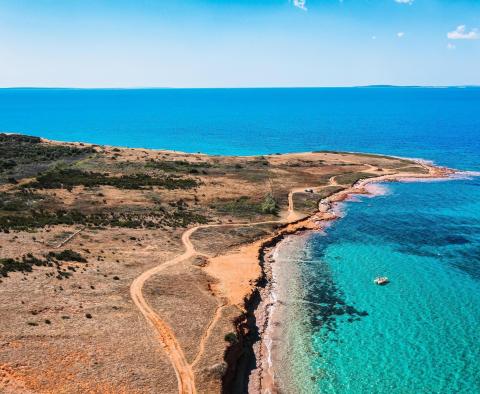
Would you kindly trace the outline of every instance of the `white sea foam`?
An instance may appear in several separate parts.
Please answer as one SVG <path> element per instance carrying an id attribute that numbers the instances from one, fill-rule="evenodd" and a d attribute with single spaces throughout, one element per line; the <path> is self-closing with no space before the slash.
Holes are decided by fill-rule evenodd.
<path id="1" fill-rule="evenodd" d="M 445 182 L 450 181 L 456 179 L 461 179 L 456 177 L 456 174 L 453 174 L 446 177 L 430 178 L 424 178 L 418 177 L 420 178 L 412 177 L 407 177 L 398 179 L 398 182 L 403 183 L 426 183 Z"/>
<path id="2" fill-rule="evenodd" d="M 391 194 L 391 189 L 384 183 L 369 183 L 365 185 L 365 189 L 369 194 L 365 197 L 370 197 L 383 196 Z"/>
<path id="3" fill-rule="evenodd" d="M 336 216 L 340 218 L 344 217 L 346 213 L 345 214 L 346 208 L 346 204 L 341 202 L 338 202 L 334 203 L 331 209 L 331 210 Z"/>
<path id="4" fill-rule="evenodd" d="M 450 176 L 451 179 L 458 179 L 463 180 L 461 179 L 468 180 L 472 179 L 475 177 L 480 177 L 480 171 L 461 171 L 455 173 Z"/>

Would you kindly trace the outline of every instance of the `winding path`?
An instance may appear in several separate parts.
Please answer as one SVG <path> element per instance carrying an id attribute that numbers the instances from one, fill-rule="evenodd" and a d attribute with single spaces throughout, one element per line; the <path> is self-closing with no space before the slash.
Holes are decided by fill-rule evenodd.
<path id="1" fill-rule="evenodd" d="M 175 371 L 178 383 L 178 392 L 182 394 L 195 394 L 196 392 L 193 368 L 198 362 L 202 354 L 207 340 L 216 322 L 219 318 L 224 305 L 219 305 L 212 320 L 209 324 L 206 331 L 201 340 L 198 353 L 192 363 L 188 363 L 182 348 L 175 336 L 173 329 L 164 321 L 160 317 L 153 309 L 144 298 L 142 290 L 147 280 L 161 272 L 167 268 L 171 267 L 199 254 L 195 249 L 190 239 L 192 234 L 201 228 L 243 226 L 252 226 L 264 224 L 274 224 L 285 222 L 280 220 L 278 221 L 266 221 L 250 223 L 228 223 L 205 225 L 200 225 L 186 230 L 182 235 L 182 242 L 185 248 L 184 253 L 166 262 L 156 266 L 144 272 L 134 280 L 130 288 L 130 295 L 136 306 L 156 331 L 163 348 L 170 360 Z"/>
<path id="2" fill-rule="evenodd" d="M 250 226 L 265 224 L 289 223 L 301 218 L 301 214 L 294 210 L 293 194 L 304 191 L 306 187 L 292 189 L 288 195 L 288 214 L 285 220 L 256 222 L 252 223 L 226 223 L 206 225 L 200 225 L 189 229 L 184 232 L 181 239 L 185 249 L 184 253 L 166 262 L 156 266 L 144 272 L 134 280 L 130 288 L 130 294 L 136 306 L 156 331 L 163 348 L 170 360 L 177 376 L 179 394 L 196 394 L 195 379 L 193 369 L 201 358 L 207 341 L 214 326 L 220 317 L 224 304 L 219 304 L 199 344 L 199 350 L 192 363 L 188 363 L 182 348 L 175 336 L 173 329 L 157 314 L 144 298 L 142 291 L 145 284 L 148 279 L 166 269 L 182 262 L 193 256 L 202 254 L 197 252 L 190 239 L 191 235 L 199 229 L 215 227 Z M 339 193 L 351 193 L 355 190 L 364 186 L 369 183 L 396 179 L 400 177 L 410 177 L 420 178 L 432 176 L 432 170 L 428 165 L 424 165 L 429 171 L 429 175 L 411 174 L 391 174 L 360 180 L 348 190 Z M 324 187 L 337 185 L 334 175 Z"/>
<path id="3" fill-rule="evenodd" d="M 174 334 L 173 330 L 167 323 L 162 320 L 145 299 L 142 292 L 145 283 L 148 279 L 169 267 L 173 266 L 195 255 L 195 250 L 190 240 L 190 236 L 201 226 L 197 226 L 185 231 L 182 236 L 182 242 L 185 247 L 185 253 L 142 273 L 141 275 L 134 280 L 130 288 L 130 293 L 133 300 L 137 307 L 147 320 L 156 330 L 162 345 L 171 362 L 176 374 L 178 383 L 178 392 L 184 394 L 192 394 L 196 393 L 194 377 L 193 371 L 191 366 L 187 361 L 184 353 Z"/>
<path id="4" fill-rule="evenodd" d="M 243 226 L 253 226 L 265 224 L 272 224 L 287 223 L 295 221 L 303 217 L 302 215 L 294 210 L 293 194 L 304 191 L 305 187 L 292 189 L 288 195 L 288 214 L 285 220 L 240 223 L 226 223 L 196 226 L 189 229 L 184 232 L 181 239 L 185 249 L 184 253 L 166 262 L 156 266 L 144 272 L 132 282 L 130 289 L 130 294 L 132 299 L 139 310 L 156 331 L 163 348 L 170 360 L 175 371 L 178 383 L 178 392 L 181 394 L 196 394 L 196 389 L 193 368 L 199 361 L 204 351 L 205 345 L 214 326 L 220 317 L 224 304 L 219 304 L 216 310 L 213 318 L 209 324 L 199 344 L 199 350 L 192 363 L 188 363 L 182 348 L 177 339 L 172 328 L 164 321 L 160 317 L 148 303 L 144 297 L 142 290 L 147 280 L 168 268 L 180 263 L 196 255 L 201 255 L 196 250 L 190 239 L 192 234 L 201 228 Z M 329 185 L 334 182 L 333 176 L 330 180 Z"/>
<path id="5" fill-rule="evenodd" d="M 223 308 L 227 305 L 223 302 L 218 305 L 215 311 L 214 316 L 209 323 L 205 332 L 203 335 L 199 344 L 199 349 L 194 359 L 191 364 L 192 367 L 195 367 L 200 360 L 203 354 L 205 349 L 205 345 L 218 320 L 220 319 Z"/>

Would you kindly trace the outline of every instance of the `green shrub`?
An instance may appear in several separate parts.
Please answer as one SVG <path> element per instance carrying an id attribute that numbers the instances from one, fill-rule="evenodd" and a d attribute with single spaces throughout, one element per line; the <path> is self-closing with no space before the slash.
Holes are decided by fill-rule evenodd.
<path id="1" fill-rule="evenodd" d="M 16 169 L 17 167 L 27 165 L 36 165 L 42 162 L 52 162 L 62 160 L 66 160 L 79 159 L 86 155 L 94 152 L 93 148 L 87 147 L 81 147 L 66 145 L 43 143 L 39 137 L 14 134 L 8 134 L 0 133 L 0 172 Z"/>
<path id="2" fill-rule="evenodd" d="M 0 210 L 11 212 L 19 212 L 24 211 L 28 209 L 38 201 L 43 199 L 43 197 L 37 194 L 31 193 L 26 190 L 22 190 L 18 192 L 10 193 L 0 192 Z"/>
<path id="3" fill-rule="evenodd" d="M 24 231 L 29 231 L 33 229 L 56 225 L 81 225 L 97 227 L 145 228 L 174 227 L 185 227 L 191 224 L 199 223 L 204 224 L 208 222 L 207 217 L 197 213 L 189 211 L 183 208 L 175 207 L 175 209 L 170 211 L 163 209 L 143 212 L 116 212 L 108 211 L 100 213 L 85 214 L 78 211 L 68 211 L 60 210 L 51 212 L 38 210 L 31 210 L 24 213 L 6 214 L 0 215 L 0 231 L 7 232 L 11 230 Z"/>
<path id="4" fill-rule="evenodd" d="M 140 189 L 148 187 L 155 186 L 171 190 L 176 189 L 188 189 L 196 187 L 199 183 L 195 180 L 190 178 L 181 178 L 173 176 L 153 177 L 149 175 L 140 173 L 116 177 L 101 173 L 93 172 L 87 172 L 73 168 L 61 169 L 57 168 L 44 174 L 37 176 L 36 180 L 24 186 L 30 188 L 48 189 L 65 188 L 70 189 L 77 186 L 93 187 L 103 185 L 115 187 L 121 189 Z"/>
<path id="5" fill-rule="evenodd" d="M 185 160 L 163 160 L 161 161 L 152 159 L 151 161 L 147 162 L 145 166 L 148 168 L 158 169 L 167 172 L 178 172 L 195 173 L 199 173 L 199 169 L 203 169 L 212 167 L 212 164 L 205 162 L 197 163 L 199 162 L 189 162 Z"/>
<path id="6" fill-rule="evenodd" d="M 4 277 L 7 277 L 9 272 L 31 272 L 32 270 L 32 266 L 22 261 L 17 260 L 10 258 L 4 258 L 0 259 L 0 275 Z"/>
<path id="7" fill-rule="evenodd" d="M 223 213 L 226 213 L 237 216 L 249 216 L 257 214 L 276 214 L 278 211 L 278 207 L 274 198 L 269 193 L 261 202 L 255 201 L 247 196 L 242 196 L 233 200 L 219 201 L 212 205 L 212 207 Z"/>
<path id="8" fill-rule="evenodd" d="M 278 211 L 278 206 L 276 201 L 271 194 L 268 194 L 264 199 L 261 204 L 260 209 L 262 213 L 269 214 L 276 214 Z"/>
<path id="9" fill-rule="evenodd" d="M 224 336 L 224 340 L 232 344 L 235 343 L 239 342 L 238 341 L 237 335 L 233 332 L 229 332 Z"/>
<path id="10" fill-rule="evenodd" d="M 32 272 L 34 266 L 47 266 L 49 262 L 37 258 L 31 254 L 26 254 L 21 259 L 5 258 L 0 259 L 0 276 L 7 277 L 10 272 Z"/>
<path id="11" fill-rule="evenodd" d="M 83 262 L 83 263 L 88 261 L 79 253 L 69 249 L 67 249 L 60 252 L 50 252 L 47 254 L 47 258 L 54 258 L 60 261 L 68 261 Z"/>

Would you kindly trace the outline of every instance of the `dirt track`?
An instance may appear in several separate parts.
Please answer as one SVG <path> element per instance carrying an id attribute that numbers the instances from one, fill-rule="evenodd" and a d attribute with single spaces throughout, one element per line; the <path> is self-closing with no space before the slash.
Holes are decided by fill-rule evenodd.
<path id="1" fill-rule="evenodd" d="M 289 193 L 288 198 L 288 215 L 286 220 L 256 222 L 252 223 L 233 223 L 223 224 L 201 225 L 191 228 L 185 231 L 182 236 L 182 242 L 185 248 L 184 253 L 143 273 L 134 280 L 130 288 L 130 293 L 133 300 L 140 311 L 144 316 L 156 330 L 162 345 L 171 362 L 176 374 L 178 382 L 178 391 L 182 394 L 194 394 L 196 391 L 193 369 L 202 355 L 205 344 L 213 327 L 221 312 L 223 305 L 219 305 L 214 316 L 201 340 L 199 347 L 199 352 L 191 364 L 187 362 L 185 355 L 180 345 L 175 336 L 173 329 L 165 322 L 160 317 L 152 308 L 145 299 L 142 292 L 144 286 L 147 280 L 167 268 L 182 262 L 195 255 L 202 255 L 196 251 L 190 239 L 192 234 L 201 228 L 232 226 L 250 226 L 266 224 L 288 223 L 298 219 L 302 216 L 295 212 L 293 204 L 293 194 L 304 190 L 306 188 L 296 188 Z"/>
<path id="2" fill-rule="evenodd" d="M 191 394 L 196 393 L 193 371 L 186 359 L 183 351 L 175 336 L 172 328 L 162 320 L 149 305 L 143 296 L 142 290 L 145 283 L 150 277 L 157 274 L 167 268 L 181 262 L 195 254 L 194 248 L 189 238 L 191 234 L 197 230 L 200 226 L 185 231 L 182 236 L 182 241 L 186 249 L 183 254 L 175 258 L 144 272 L 134 280 L 130 288 L 130 293 L 133 300 L 140 311 L 155 329 L 159 337 L 160 341 L 172 364 L 177 375 L 179 393 L 187 393 Z"/>
<path id="3" fill-rule="evenodd" d="M 182 242 L 185 248 L 184 253 L 143 273 L 134 280 L 130 288 L 131 297 L 140 311 L 155 329 L 162 345 L 174 368 L 178 382 L 178 390 L 180 394 L 195 394 L 196 390 L 193 368 L 199 360 L 211 330 L 222 309 L 223 305 L 218 306 L 214 316 L 201 340 L 198 353 L 192 363 L 188 363 L 184 353 L 171 327 L 165 322 L 160 317 L 145 300 L 142 291 L 146 281 L 167 268 L 182 262 L 195 255 L 202 255 L 195 248 L 190 239 L 191 235 L 200 228 L 242 226 L 250 226 L 266 224 L 288 223 L 299 219 L 302 215 L 294 210 L 293 194 L 304 191 L 305 187 L 292 189 L 288 196 L 288 214 L 286 220 L 256 222 L 252 223 L 233 223 L 223 224 L 201 225 L 186 230 L 182 236 Z M 349 194 L 364 187 L 367 183 L 394 180 L 399 178 L 399 174 L 389 174 L 359 181 L 356 185 L 347 190 L 338 193 L 325 200 L 333 200 L 340 195 Z M 416 178 L 431 177 L 436 174 L 430 167 L 424 166 L 429 169 L 429 175 L 409 174 L 402 174 L 402 177 L 411 177 Z M 335 178 L 331 177 L 328 186 L 336 184 Z"/>
<path id="4" fill-rule="evenodd" d="M 184 232 L 182 236 L 182 242 L 185 248 L 184 253 L 143 273 L 134 280 L 130 288 L 130 293 L 133 300 L 140 311 L 144 316 L 156 330 L 163 348 L 170 360 L 177 376 L 179 393 L 184 394 L 192 394 L 196 393 L 194 374 L 192 368 L 198 360 L 203 350 L 205 341 L 208 339 L 209 333 L 217 318 L 222 306 L 219 306 L 215 315 L 200 343 L 199 352 L 191 365 L 187 361 L 185 355 L 171 327 L 165 322 L 160 317 L 152 308 L 145 299 L 142 292 L 144 286 L 147 280 L 153 276 L 170 267 L 182 262 L 195 255 L 201 255 L 195 249 L 189 237 L 196 231 L 201 228 L 232 226 L 250 226 L 266 224 L 284 223 L 281 219 L 278 221 L 267 221 L 251 223 L 234 223 L 222 224 L 202 225 L 191 228 Z"/>

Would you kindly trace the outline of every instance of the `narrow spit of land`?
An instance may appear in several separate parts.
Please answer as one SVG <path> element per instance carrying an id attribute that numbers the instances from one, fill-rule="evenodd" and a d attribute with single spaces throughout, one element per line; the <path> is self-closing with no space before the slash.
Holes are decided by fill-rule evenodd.
<path id="1" fill-rule="evenodd" d="M 321 152 L 243 157 L 212 156 L 159 150 L 135 149 L 49 141 L 36 137 L 0 134 L 0 366 L 0 391 L 8 393 L 16 391 L 45 393 L 56 392 L 149 393 L 214 393 L 226 390 L 235 382 L 249 329 L 244 320 L 248 311 L 245 303 L 254 293 L 262 271 L 258 258 L 263 242 L 280 233 L 315 225 L 318 221 L 335 217 L 328 209 L 328 204 L 363 186 L 362 179 L 388 180 L 392 178 L 441 175 L 442 171 L 411 160 L 374 155 L 337 152 Z"/>

